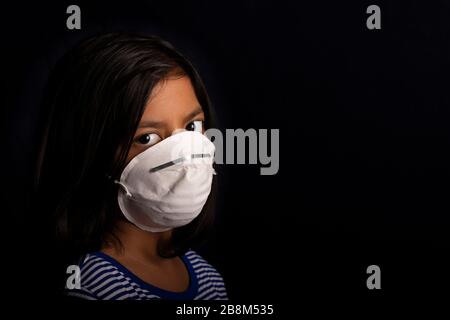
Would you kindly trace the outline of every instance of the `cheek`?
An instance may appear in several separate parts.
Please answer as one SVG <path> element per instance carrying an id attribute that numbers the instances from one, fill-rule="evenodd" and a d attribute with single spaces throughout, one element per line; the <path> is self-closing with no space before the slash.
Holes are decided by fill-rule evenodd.
<path id="1" fill-rule="evenodd" d="M 142 151 L 140 149 L 133 145 L 130 149 L 127 156 L 126 162 L 127 164 L 136 156 Z"/>
<path id="2" fill-rule="evenodd" d="M 150 146 L 141 145 L 137 144 L 134 144 L 131 146 L 126 159 L 126 164 L 127 164 L 135 157 L 141 153 L 147 150 Z"/>

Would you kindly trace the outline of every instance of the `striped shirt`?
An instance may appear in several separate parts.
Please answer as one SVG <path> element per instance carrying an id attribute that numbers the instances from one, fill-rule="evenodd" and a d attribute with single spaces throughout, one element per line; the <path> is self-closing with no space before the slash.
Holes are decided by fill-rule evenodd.
<path id="1" fill-rule="evenodd" d="M 101 252 L 97 252 L 86 255 L 81 261 L 84 261 L 79 265 L 80 271 L 80 289 L 65 289 L 68 296 L 94 300 L 141 300 L 160 299 L 183 300 L 228 300 L 226 289 L 222 278 L 215 268 L 193 250 L 189 250 L 184 255 L 180 256 L 186 266 L 189 273 L 189 288 L 183 292 L 173 292 L 162 289 L 145 282 L 139 278 L 117 261 L 111 257 Z"/>

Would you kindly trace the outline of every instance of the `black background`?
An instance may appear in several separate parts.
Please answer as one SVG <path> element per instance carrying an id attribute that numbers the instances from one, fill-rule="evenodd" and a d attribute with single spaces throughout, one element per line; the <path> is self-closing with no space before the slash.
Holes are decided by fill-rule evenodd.
<path id="1" fill-rule="evenodd" d="M 218 114 L 221 128 L 280 128 L 280 170 L 276 176 L 260 176 L 258 165 L 226 165 L 218 168 L 221 181 L 216 236 L 202 253 L 224 276 L 230 298 L 235 301 L 269 302 L 324 297 L 359 297 L 370 301 L 409 294 L 420 296 L 445 292 L 448 284 L 449 172 L 450 157 L 449 130 L 450 4 L 446 1 L 256 1 L 148 1 L 136 3 L 80 2 L 82 31 L 69 31 L 66 27 L 68 1 L 55 4 L 10 2 L 1 6 L 1 71 L 2 85 L 1 108 L 4 133 L 2 147 L 3 174 L 2 227 L 6 240 L 3 244 L 10 282 L 17 298 L 23 295 L 16 282 L 31 286 L 44 282 L 34 270 L 45 270 L 50 263 L 38 238 L 24 230 L 30 227 L 39 231 L 39 225 L 27 226 L 30 215 L 42 214 L 27 208 L 31 183 L 32 159 L 37 140 L 35 127 L 39 114 L 39 101 L 49 70 L 58 57 L 79 39 L 97 32 L 123 30 L 157 34 L 170 41 L 191 59 L 203 77 Z M 371 291 L 366 288 L 366 268 L 373 263 L 381 267 L 381 291 Z M 381 7 L 382 30 L 367 30 L 366 7 L 375 3 Z"/>

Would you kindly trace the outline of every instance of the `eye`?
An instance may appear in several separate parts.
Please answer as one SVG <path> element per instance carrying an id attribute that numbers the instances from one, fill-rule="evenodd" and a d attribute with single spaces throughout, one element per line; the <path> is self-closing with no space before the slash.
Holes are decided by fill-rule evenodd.
<path id="1" fill-rule="evenodd" d="M 145 133 L 147 134 L 143 134 L 137 137 L 136 142 L 143 145 L 150 146 L 155 144 L 161 140 L 161 139 L 157 134 L 153 133 Z"/>
<path id="2" fill-rule="evenodd" d="M 186 130 L 190 131 L 194 131 L 201 132 L 203 131 L 203 121 L 201 120 L 191 121 L 186 127 Z"/>

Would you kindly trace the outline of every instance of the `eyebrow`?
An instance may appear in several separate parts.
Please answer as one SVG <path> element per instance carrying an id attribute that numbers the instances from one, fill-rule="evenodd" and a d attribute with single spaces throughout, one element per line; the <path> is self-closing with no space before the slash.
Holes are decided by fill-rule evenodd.
<path id="1" fill-rule="evenodd" d="M 162 127 L 163 126 L 163 122 L 155 121 L 144 121 L 139 124 L 139 128 L 149 127 L 158 128 Z"/>
<path id="2" fill-rule="evenodd" d="M 149 127 L 158 128 L 163 127 L 165 122 L 148 120 L 149 121 L 143 121 L 139 124 L 139 128 Z M 195 110 L 189 113 L 185 118 L 185 122 L 193 118 L 204 111 L 202 109 L 200 106 L 197 106 Z"/>
<path id="3" fill-rule="evenodd" d="M 189 113 L 185 118 L 185 122 L 186 122 L 191 119 L 200 114 L 203 113 L 203 108 L 202 110 L 201 106 L 197 106 L 195 110 Z"/>

